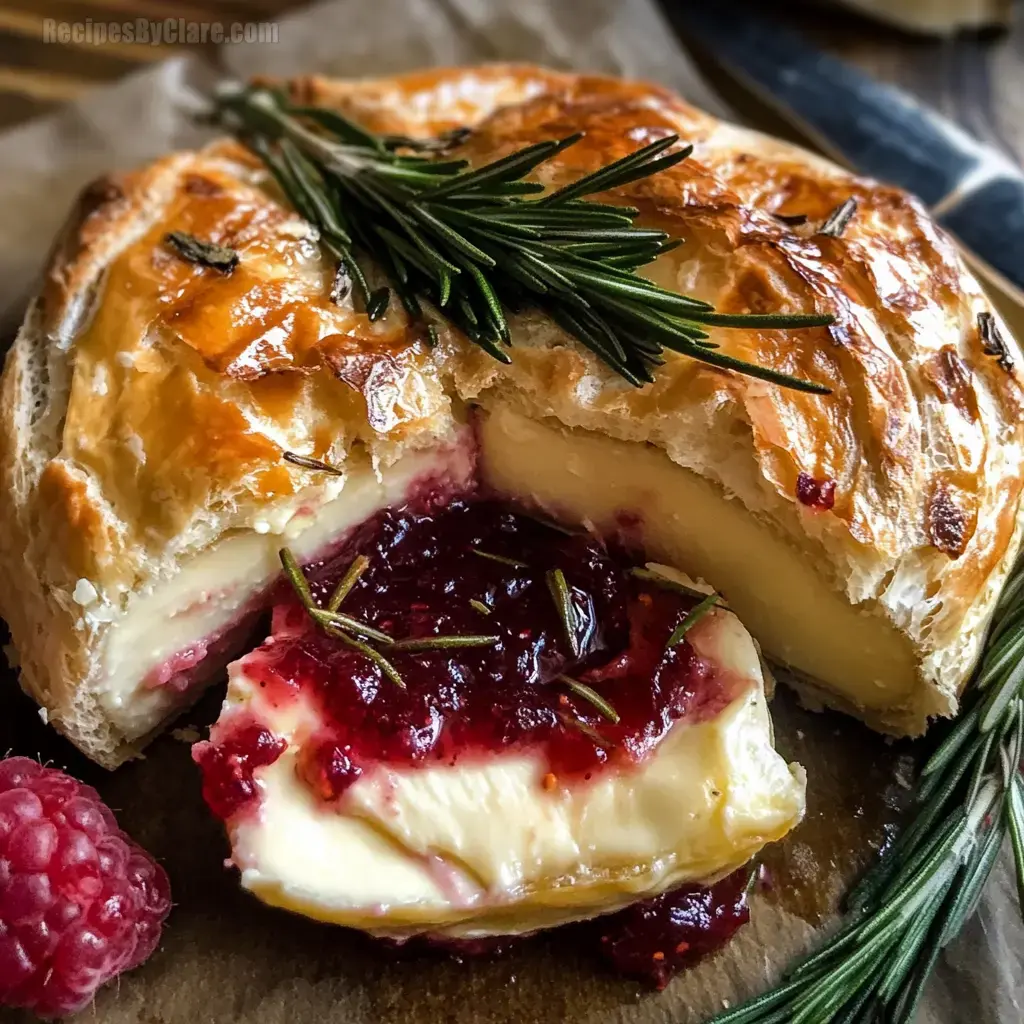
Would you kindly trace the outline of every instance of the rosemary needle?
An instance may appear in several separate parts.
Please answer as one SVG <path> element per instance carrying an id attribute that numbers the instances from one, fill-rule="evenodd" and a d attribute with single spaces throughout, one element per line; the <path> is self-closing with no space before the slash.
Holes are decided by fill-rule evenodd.
<path id="1" fill-rule="evenodd" d="M 579 657 L 576 625 L 577 621 L 571 598 L 571 594 L 566 579 L 562 570 L 557 568 L 546 572 L 546 578 L 547 584 L 563 624 L 563 629 L 573 656 Z"/>
<path id="2" fill-rule="evenodd" d="M 165 236 L 165 241 L 173 247 L 182 259 L 195 264 L 217 270 L 224 274 L 229 274 L 237 267 L 240 258 L 238 252 L 234 249 L 203 240 L 184 232 L 172 231 Z"/>
<path id="3" fill-rule="evenodd" d="M 470 550 L 480 557 L 502 564 L 519 569 L 524 569 L 529 568 L 528 564 L 524 562 L 505 556 L 493 553 L 475 547 Z"/>
<path id="4" fill-rule="evenodd" d="M 825 386 L 725 354 L 709 343 L 705 327 L 716 326 L 755 330 L 801 329 L 831 324 L 833 316 L 819 313 L 717 314 L 708 303 L 662 288 L 637 272 L 679 243 L 661 231 L 634 227 L 639 210 L 586 198 L 667 170 L 691 155 L 675 135 L 660 139 L 551 193 L 529 177 L 540 165 L 579 141 L 581 134 L 533 144 L 477 168 L 447 155 L 452 139 L 410 147 L 391 136 L 376 136 L 334 110 L 292 104 L 283 92 L 258 85 L 224 90 L 214 99 L 214 117 L 262 160 L 289 203 L 318 228 L 322 247 L 339 265 L 332 292 L 339 301 L 351 290 L 372 321 L 384 315 L 395 297 L 410 317 L 423 323 L 434 313 L 423 308 L 426 299 L 483 350 L 502 362 L 510 362 L 509 310 L 537 307 L 635 387 L 651 381 L 667 350 L 728 370 L 811 393 L 828 394 Z M 368 259 L 384 272 L 389 284 L 371 292 L 359 262 Z"/>
<path id="5" fill-rule="evenodd" d="M 316 606 L 306 577 L 290 549 L 285 547 L 279 550 L 279 557 L 286 575 L 304 607 L 308 611 Z"/>
<path id="6" fill-rule="evenodd" d="M 326 608 L 331 612 L 336 612 L 369 565 L 369 558 L 364 555 L 358 555 L 353 561 L 329 598 Z"/>
<path id="7" fill-rule="evenodd" d="M 818 231 L 818 234 L 837 238 L 841 237 L 857 210 L 858 206 L 857 200 L 851 197 L 841 204 L 830 213 Z"/>
<path id="8" fill-rule="evenodd" d="M 565 685 L 573 692 L 590 703 L 607 719 L 614 724 L 619 724 L 620 717 L 613 707 L 599 694 L 589 686 L 565 674 L 561 674 L 556 678 Z"/>
<path id="9" fill-rule="evenodd" d="M 593 742 L 597 746 L 607 751 L 614 745 L 595 729 L 587 723 L 571 715 L 556 711 L 557 718 L 566 726 L 580 732 Z"/>
<path id="10" fill-rule="evenodd" d="M 384 655 L 366 643 L 340 629 L 328 625 L 326 628 L 328 633 L 361 653 L 376 664 L 381 669 L 382 673 L 401 689 L 406 689 L 406 685 L 401 675 Z"/>
<path id="11" fill-rule="evenodd" d="M 670 648 L 678 644 L 692 627 L 721 602 L 717 593 L 713 593 L 706 596 L 695 606 L 691 610 L 675 628 L 666 643 L 666 647 Z"/>
<path id="12" fill-rule="evenodd" d="M 500 637 L 493 635 L 442 635 L 419 638 L 411 638 L 395 641 L 392 649 L 408 652 L 468 648 L 473 647 L 494 646 L 500 642 Z"/>
<path id="13" fill-rule="evenodd" d="M 480 613 L 488 616 L 492 614 L 492 610 L 485 602 L 474 598 L 469 601 L 470 606 L 475 610 Z"/>
<path id="14" fill-rule="evenodd" d="M 321 460 L 289 451 L 285 451 L 282 456 L 285 461 L 307 469 L 321 471 L 334 475 L 343 476 L 345 471 L 341 468 Z"/>
<path id="15" fill-rule="evenodd" d="M 646 582 L 652 583 L 665 589 L 671 590 L 690 598 L 701 600 L 708 595 L 704 592 L 688 586 L 669 576 L 649 568 L 636 566 L 629 570 L 631 575 Z"/>
<path id="16" fill-rule="evenodd" d="M 321 625 L 332 625 L 341 629 L 384 644 L 394 644 L 393 638 L 388 634 L 343 613 L 313 607 L 309 611 L 310 616 Z"/>

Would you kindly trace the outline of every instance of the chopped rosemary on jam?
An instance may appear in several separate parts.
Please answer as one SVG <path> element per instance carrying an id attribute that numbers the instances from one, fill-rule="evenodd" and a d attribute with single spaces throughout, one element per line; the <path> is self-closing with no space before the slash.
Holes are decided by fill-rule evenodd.
<path id="1" fill-rule="evenodd" d="M 666 647 L 670 648 L 678 644 L 692 627 L 714 608 L 719 604 L 719 597 L 716 592 L 708 595 L 693 608 L 675 628 L 667 642 Z"/>
<path id="2" fill-rule="evenodd" d="M 571 594 L 562 569 L 556 569 L 547 571 L 546 578 L 548 587 L 562 620 L 564 631 L 571 651 L 574 657 L 579 657 L 580 653 L 576 633 L 576 614 L 571 599 Z"/>
<path id="3" fill-rule="evenodd" d="M 483 558 L 518 569 L 525 569 L 530 567 L 526 563 L 506 556 L 492 553 L 475 547 L 471 549 L 473 553 Z"/>
<path id="4" fill-rule="evenodd" d="M 615 725 L 620 721 L 620 717 L 610 703 L 589 686 L 565 674 L 560 674 L 557 678 L 574 693 L 590 703 L 607 719 Z"/>
<path id="5" fill-rule="evenodd" d="M 353 561 L 333 592 L 327 604 L 327 611 L 336 612 L 351 590 L 370 564 L 368 558 L 364 555 L 358 555 Z"/>

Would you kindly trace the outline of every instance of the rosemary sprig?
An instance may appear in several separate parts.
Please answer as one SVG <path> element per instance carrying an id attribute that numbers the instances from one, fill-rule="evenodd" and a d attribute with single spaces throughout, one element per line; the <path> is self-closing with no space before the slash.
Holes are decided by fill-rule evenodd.
<path id="1" fill-rule="evenodd" d="M 839 930 L 821 949 L 789 971 L 777 988 L 714 1018 L 712 1024 L 816 1024 L 823 1021 L 910 1024 L 942 949 L 956 937 L 976 907 L 1006 837 L 1014 855 L 1019 900 L 1024 913 L 1024 784 L 1020 764 L 1024 748 L 1024 560 L 1020 560 L 1002 592 L 978 670 L 964 697 L 961 712 L 921 770 L 914 789 L 915 815 L 901 835 L 847 897 L 845 919 Z"/>
<path id="2" fill-rule="evenodd" d="M 519 569 L 524 569 L 529 568 L 528 564 L 522 561 L 501 555 L 493 553 L 475 547 L 470 550 L 478 556 L 495 562 Z"/>
<path id="3" fill-rule="evenodd" d="M 565 674 L 561 674 L 556 678 L 573 692 L 593 705 L 606 719 L 614 724 L 619 724 L 620 716 L 611 704 L 589 686 Z"/>
<path id="4" fill-rule="evenodd" d="M 581 134 L 534 144 L 478 168 L 431 152 L 433 145 L 373 135 L 333 110 L 292 104 L 283 94 L 261 86 L 223 90 L 216 99 L 214 117 L 260 156 L 292 206 L 318 228 L 322 245 L 339 263 L 333 293 L 342 297 L 351 285 L 372 321 L 384 314 L 394 293 L 410 316 L 423 319 L 422 299 L 435 304 L 469 338 L 499 361 L 510 362 L 508 312 L 529 305 L 541 310 L 635 386 L 650 382 L 667 349 L 711 365 L 811 393 L 828 393 L 823 385 L 725 355 L 709 339 L 707 326 L 788 330 L 827 325 L 833 317 L 822 314 L 719 314 L 706 302 L 659 287 L 636 272 L 679 243 L 662 232 L 634 227 L 637 209 L 585 199 L 676 165 L 690 154 L 675 135 L 662 139 L 545 196 L 543 185 L 526 179 L 539 165 L 580 140 Z M 390 286 L 370 293 L 359 262 L 367 256 L 386 273 Z"/>

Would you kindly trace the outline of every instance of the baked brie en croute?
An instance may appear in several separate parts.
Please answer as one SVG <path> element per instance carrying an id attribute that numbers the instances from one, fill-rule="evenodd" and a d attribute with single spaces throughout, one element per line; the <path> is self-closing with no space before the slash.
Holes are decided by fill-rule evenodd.
<path id="1" fill-rule="evenodd" d="M 468 126 L 457 153 L 478 164 L 540 139 L 586 134 L 535 172 L 547 185 L 561 184 L 672 132 L 695 145 L 691 159 L 609 194 L 640 209 L 639 222 L 683 240 L 643 273 L 725 311 L 827 312 L 834 326 L 793 331 L 711 329 L 720 351 L 827 385 L 829 396 L 802 394 L 668 354 L 652 385 L 633 389 L 550 321 L 527 309 L 512 318 L 512 363 L 500 364 L 449 327 L 432 341 L 395 303 L 374 323 L 347 298 L 331 302 L 335 266 L 308 225 L 283 201 L 258 159 L 235 143 L 219 142 L 93 186 L 54 251 L 42 289 L 6 362 L 0 400 L 0 558 L 6 581 L 0 604 L 19 655 L 22 685 L 47 709 L 49 720 L 98 762 L 115 767 L 196 696 L 245 642 L 278 574 L 277 551 L 286 543 L 304 563 L 332 551 L 360 521 L 421 491 L 425 479 L 453 496 L 476 485 L 630 544 L 715 586 L 770 656 L 790 666 L 815 696 L 894 733 L 920 733 L 931 716 L 952 714 L 1017 546 L 1022 467 L 1020 356 L 947 239 L 906 194 L 849 175 L 797 148 L 718 121 L 655 86 L 515 66 L 492 66 L 353 83 L 303 79 L 291 87 L 304 102 L 337 107 L 374 131 L 420 137 Z M 166 240 L 172 231 L 231 248 L 240 260 L 230 274 L 189 261 Z M 852 198 L 857 211 L 841 233 L 818 231 L 831 211 Z"/>

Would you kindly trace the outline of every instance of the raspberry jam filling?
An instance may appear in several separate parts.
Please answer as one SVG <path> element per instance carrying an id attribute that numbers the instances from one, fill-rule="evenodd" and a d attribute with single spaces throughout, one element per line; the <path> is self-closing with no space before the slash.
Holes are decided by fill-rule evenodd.
<path id="1" fill-rule="evenodd" d="M 394 680 L 379 663 L 318 627 L 286 582 L 277 593 L 271 639 L 245 659 L 246 674 L 279 709 L 302 696 L 316 705 L 320 730 L 303 744 L 298 758 L 303 779 L 325 800 L 338 799 L 371 765 L 420 766 L 483 757 L 512 748 L 540 751 L 553 779 L 587 778 L 608 764 L 635 764 L 647 756 L 677 719 L 712 717 L 732 699 L 723 676 L 684 639 L 667 648 L 668 637 L 696 603 L 693 597 L 632 575 L 635 560 L 586 534 L 571 534 L 491 501 L 459 501 L 439 511 L 388 510 L 367 521 L 331 559 L 306 567 L 313 598 L 323 607 L 357 555 L 367 556 L 369 564 L 340 607 L 344 613 L 396 639 L 479 636 L 495 638 L 484 646 L 412 651 L 376 644 L 400 678 Z M 274 759 L 279 748 L 267 730 L 241 721 L 196 753 L 204 769 L 208 800 L 216 813 L 227 818 L 255 795 L 251 770 Z M 571 612 L 565 616 L 553 587 L 554 570 L 561 571 Z"/>

